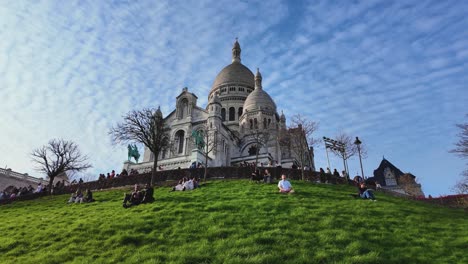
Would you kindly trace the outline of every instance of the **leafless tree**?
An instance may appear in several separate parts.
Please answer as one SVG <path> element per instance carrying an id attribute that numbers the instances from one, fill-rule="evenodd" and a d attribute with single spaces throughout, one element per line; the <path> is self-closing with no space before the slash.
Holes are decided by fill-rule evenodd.
<path id="1" fill-rule="evenodd" d="M 343 153 L 336 149 L 330 149 L 331 152 L 336 155 L 346 160 L 358 154 L 358 148 L 356 144 L 353 142 L 355 142 L 354 138 L 343 132 L 341 132 L 333 139 L 340 142 L 344 144 L 345 148 L 345 152 Z M 364 159 L 367 158 L 367 149 L 365 145 L 366 144 L 361 143 L 360 146 L 361 157 Z"/>
<path id="2" fill-rule="evenodd" d="M 159 106 L 157 110 L 146 108 L 142 110 L 132 110 L 123 117 L 124 121 L 111 128 L 109 133 L 114 143 L 123 143 L 136 142 L 144 144 L 153 154 L 154 157 L 151 181 L 151 186 L 155 183 L 157 167 L 159 155 L 162 150 L 167 149 L 170 143 L 169 138 L 162 113 Z"/>
<path id="3" fill-rule="evenodd" d="M 454 153 L 460 157 L 466 159 L 468 158 L 468 123 L 463 123 L 465 124 L 457 124 L 456 126 L 461 130 L 458 135 L 459 137 L 459 141 L 455 143 L 455 148 L 449 152 Z M 458 181 L 454 187 L 454 190 L 459 193 L 464 194 L 468 193 L 468 169 L 463 172 L 462 173 L 462 178 Z"/>
<path id="4" fill-rule="evenodd" d="M 37 170 L 46 174 L 49 179 L 48 191 L 51 192 L 55 177 L 63 173 L 70 172 L 75 172 L 84 171 L 92 166 L 88 163 L 87 164 L 88 157 L 81 154 L 77 144 L 72 141 L 68 141 L 63 139 L 53 139 L 48 142 L 48 144 L 33 150 L 31 154 L 33 162 L 37 164 Z"/>
<path id="5" fill-rule="evenodd" d="M 318 123 L 316 122 L 310 121 L 306 118 L 298 114 L 292 117 L 291 122 L 287 135 L 290 146 L 290 150 L 294 153 L 299 162 L 301 167 L 301 171 L 302 179 L 305 180 L 304 169 L 306 162 L 310 156 L 309 150 L 309 146 L 315 146 L 317 141 L 313 138 L 313 134 L 318 128 Z"/>
<path id="6" fill-rule="evenodd" d="M 358 155 L 359 151 L 358 147 L 354 142 L 356 141 L 351 136 L 343 132 L 341 132 L 333 139 L 344 144 L 344 152 L 340 150 L 342 149 L 336 148 L 329 148 L 332 153 L 337 156 L 344 160 L 346 168 L 345 169 L 349 173 L 348 169 L 347 164 L 348 159 L 356 155 Z M 367 158 L 367 149 L 366 145 L 361 142 L 359 146 L 361 155 L 362 160 L 363 159 Z"/>
<path id="7" fill-rule="evenodd" d="M 203 125 L 199 130 L 200 135 L 203 139 L 203 144 L 199 146 L 196 146 L 200 151 L 205 159 L 204 174 L 204 181 L 206 182 L 208 163 L 209 155 L 216 150 L 220 142 L 219 143 L 218 136 L 218 132 L 215 130 L 210 130 L 207 125 Z"/>

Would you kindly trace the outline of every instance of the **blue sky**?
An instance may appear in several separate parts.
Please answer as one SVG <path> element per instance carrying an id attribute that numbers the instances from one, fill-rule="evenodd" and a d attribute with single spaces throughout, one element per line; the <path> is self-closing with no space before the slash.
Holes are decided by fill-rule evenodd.
<path id="1" fill-rule="evenodd" d="M 316 137 L 333 137 L 341 132 L 360 138 L 368 148 L 368 158 L 363 161 L 366 175 L 371 175 L 378 166 L 383 156 L 403 171 L 415 174 L 426 195 L 448 194 L 465 167 L 464 162 L 448 152 L 457 140 L 455 123 L 466 122 L 468 95 L 468 1 L 220 1 L 0 1 L 0 166 L 40 177 L 31 162 L 29 152 L 55 138 L 74 140 L 95 166 L 86 173 L 89 177 L 121 168 L 126 156 L 126 146 L 113 146 L 107 133 L 110 127 L 121 120 L 122 115 L 135 108 L 160 106 L 165 115 L 175 108 L 175 98 L 185 86 L 199 97 L 198 105 L 204 107 L 213 81 L 219 71 L 230 62 L 232 43 L 238 36 L 242 49 L 242 62 L 252 70 L 259 67 L 263 76 L 263 86 L 288 118 L 299 113 L 321 124 Z M 315 153 L 317 167 L 326 167 L 325 147 L 318 146 Z M 351 159 L 349 163 L 352 175 L 359 171 L 359 159 Z M 341 170 L 341 160 L 332 158 L 332 166 Z"/>

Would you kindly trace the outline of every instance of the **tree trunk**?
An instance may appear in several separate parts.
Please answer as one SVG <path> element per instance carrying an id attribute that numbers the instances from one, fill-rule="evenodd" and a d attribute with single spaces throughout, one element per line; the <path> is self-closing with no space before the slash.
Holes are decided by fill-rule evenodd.
<path id="1" fill-rule="evenodd" d="M 208 161 L 208 155 L 209 154 L 205 153 L 205 161 L 204 176 L 204 181 L 206 184 L 207 169 L 208 165 L 207 167 L 208 163 L 207 165 Z"/>
<path id="2" fill-rule="evenodd" d="M 258 159 L 259 151 L 258 146 L 257 144 L 256 153 L 256 159 L 255 161 L 254 172 L 258 171 L 257 170 Z"/>
<path id="3" fill-rule="evenodd" d="M 155 158 L 153 162 L 153 167 L 151 179 L 150 185 L 153 187 L 155 183 L 156 179 L 157 166 L 158 160 L 156 155 L 155 154 Z"/>
<path id="4" fill-rule="evenodd" d="M 49 180 L 48 189 L 47 191 L 50 196 L 52 193 L 53 183 L 55 176 L 49 176 Z"/>
<path id="5" fill-rule="evenodd" d="M 305 181 L 304 168 L 304 161 L 302 157 L 301 162 L 301 172 L 302 180 Z"/>

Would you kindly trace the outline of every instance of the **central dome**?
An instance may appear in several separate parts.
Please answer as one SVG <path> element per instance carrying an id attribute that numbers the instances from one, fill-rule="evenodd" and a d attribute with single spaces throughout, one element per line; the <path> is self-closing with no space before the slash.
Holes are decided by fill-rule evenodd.
<path id="1" fill-rule="evenodd" d="M 236 38 L 236 41 L 232 49 L 232 63 L 221 70 L 221 71 L 216 77 L 213 83 L 212 88 L 210 94 L 222 85 L 227 84 L 240 84 L 240 85 L 252 88 L 254 87 L 254 74 L 245 66 L 241 62 L 240 53 L 241 55 L 241 50 L 240 45 Z"/>
<path id="2" fill-rule="evenodd" d="M 254 87 L 254 74 L 245 66 L 239 62 L 234 62 L 222 69 L 215 79 L 212 88 L 214 89 L 219 86 L 224 84 L 231 83 L 238 83 L 243 84 L 250 87 Z"/>

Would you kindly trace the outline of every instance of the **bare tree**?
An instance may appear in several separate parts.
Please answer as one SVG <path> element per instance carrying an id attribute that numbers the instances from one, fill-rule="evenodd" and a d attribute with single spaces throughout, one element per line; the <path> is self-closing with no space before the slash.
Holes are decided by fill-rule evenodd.
<path id="1" fill-rule="evenodd" d="M 468 157 L 468 123 L 463 123 L 465 124 L 457 124 L 456 126 L 461 130 L 458 135 L 459 137 L 459 141 L 455 143 L 455 148 L 449 152 L 454 153 L 458 156 L 462 158 L 467 159 Z M 468 193 L 468 170 L 466 170 L 462 173 L 462 177 L 460 181 L 458 181 L 454 187 L 454 190 L 459 193 L 463 194 Z"/>
<path id="2" fill-rule="evenodd" d="M 152 152 L 154 157 L 151 181 L 150 185 L 154 185 L 156 177 L 157 166 L 159 155 L 162 150 L 167 149 L 170 143 L 168 134 L 165 125 L 165 121 L 159 106 L 157 110 L 146 108 L 142 110 L 132 110 L 124 116 L 123 115 L 124 121 L 111 128 L 109 132 L 114 143 L 119 143 L 138 142 L 143 144 Z"/>
<path id="3" fill-rule="evenodd" d="M 355 144 L 355 140 L 349 135 L 343 132 L 340 132 L 334 139 L 334 140 L 343 144 L 344 148 L 329 148 L 332 153 L 337 156 L 343 159 L 343 160 L 345 164 L 345 170 L 349 172 L 347 165 L 347 160 L 352 157 L 358 154 L 359 152 L 358 146 Z M 359 147 L 360 149 L 361 158 L 363 159 L 367 158 L 367 149 L 366 145 L 361 143 Z"/>
<path id="4" fill-rule="evenodd" d="M 63 139 L 53 139 L 48 142 L 48 144 L 34 150 L 31 154 L 33 162 L 37 164 L 37 170 L 46 174 L 49 179 L 48 191 L 51 193 L 53 184 L 55 177 L 63 173 L 70 172 L 76 172 L 86 170 L 92 166 L 87 161 L 87 156 L 82 155 L 78 148 L 77 144 L 72 141 L 68 141 Z"/>
<path id="5" fill-rule="evenodd" d="M 209 129 L 207 125 L 203 125 L 205 126 L 199 127 L 199 130 L 194 133 L 198 133 L 191 138 L 195 140 L 195 144 L 202 154 L 205 160 L 204 172 L 204 176 L 203 178 L 206 183 L 206 181 L 208 164 L 209 155 L 216 150 L 220 142 L 219 142 L 218 138 L 218 134 L 217 130 Z M 199 142 L 197 142 L 197 136 Z"/>
<path id="6" fill-rule="evenodd" d="M 306 118 L 298 114 L 292 117 L 291 122 L 291 126 L 289 127 L 287 135 L 289 139 L 290 149 L 295 155 L 299 162 L 301 167 L 301 171 L 302 179 L 305 180 L 304 169 L 307 160 L 309 159 L 310 155 L 309 150 L 310 152 L 309 146 L 313 146 L 317 144 L 313 137 L 313 133 L 318 129 L 318 123 L 316 122 L 310 121 Z"/>
<path id="7" fill-rule="evenodd" d="M 335 140 L 340 142 L 344 144 L 345 148 L 345 152 L 343 153 L 336 149 L 330 149 L 332 153 L 346 160 L 358 154 L 358 148 L 353 138 L 347 134 L 343 132 L 340 132 L 335 138 Z M 363 158 L 367 158 L 367 149 L 365 145 L 361 143 L 360 147 L 361 157 Z"/>

